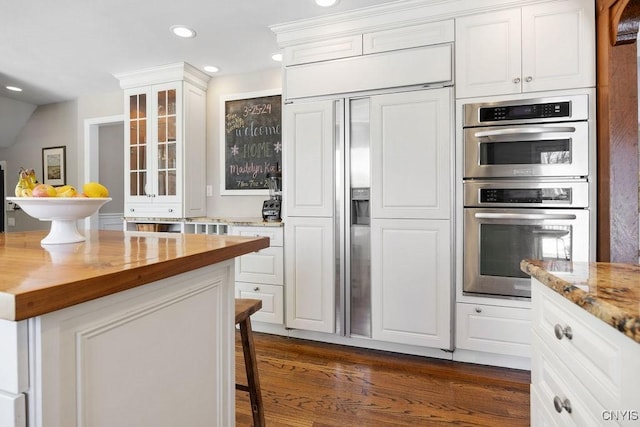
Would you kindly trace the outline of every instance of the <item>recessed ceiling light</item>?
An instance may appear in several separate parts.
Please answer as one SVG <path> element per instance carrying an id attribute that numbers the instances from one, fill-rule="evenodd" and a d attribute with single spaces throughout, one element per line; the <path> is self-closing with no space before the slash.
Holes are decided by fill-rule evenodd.
<path id="1" fill-rule="evenodd" d="M 338 2 L 338 0 L 315 0 L 316 4 L 322 7 L 328 7 L 336 5 Z"/>
<path id="2" fill-rule="evenodd" d="M 283 58 L 283 57 L 282 53 L 276 53 L 271 56 L 272 60 L 279 62 L 282 62 Z"/>
<path id="3" fill-rule="evenodd" d="M 6 86 L 6 89 L 17 92 L 21 92 L 22 90 L 21 88 L 13 86 Z"/>
<path id="4" fill-rule="evenodd" d="M 183 38 L 193 38 L 196 36 L 196 32 L 194 30 L 187 27 L 183 25 L 175 25 L 169 28 L 176 36 Z"/>
<path id="5" fill-rule="evenodd" d="M 204 69 L 205 71 L 213 73 L 219 72 L 219 68 L 215 66 L 207 65 L 209 66 L 205 66 Z"/>

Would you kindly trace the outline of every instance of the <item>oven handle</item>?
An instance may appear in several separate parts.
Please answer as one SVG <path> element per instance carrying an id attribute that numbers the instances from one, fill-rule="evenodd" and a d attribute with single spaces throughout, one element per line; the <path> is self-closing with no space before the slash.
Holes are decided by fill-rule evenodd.
<path id="1" fill-rule="evenodd" d="M 509 136 L 528 135 L 535 134 L 558 133 L 574 133 L 577 129 L 574 127 L 511 127 L 513 128 L 493 129 L 494 130 L 480 131 L 475 133 L 476 138 L 499 136 Z"/>
<path id="2" fill-rule="evenodd" d="M 532 214 L 510 213 L 475 213 L 475 218 L 482 219 L 513 219 L 536 220 L 576 220 L 576 214 Z"/>

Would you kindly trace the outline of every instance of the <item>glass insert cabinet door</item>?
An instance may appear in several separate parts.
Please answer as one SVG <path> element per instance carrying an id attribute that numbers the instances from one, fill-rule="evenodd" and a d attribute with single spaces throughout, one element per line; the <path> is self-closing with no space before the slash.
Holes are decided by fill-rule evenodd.
<path id="1" fill-rule="evenodd" d="M 173 196 L 177 195 L 177 144 L 176 89 L 165 89 L 156 92 L 157 120 L 157 196 Z"/>
<path id="2" fill-rule="evenodd" d="M 147 156 L 149 148 L 147 134 L 147 93 L 138 93 L 129 96 L 129 191 L 129 196 L 146 196 L 145 190 L 147 183 L 148 170 L 147 163 Z"/>

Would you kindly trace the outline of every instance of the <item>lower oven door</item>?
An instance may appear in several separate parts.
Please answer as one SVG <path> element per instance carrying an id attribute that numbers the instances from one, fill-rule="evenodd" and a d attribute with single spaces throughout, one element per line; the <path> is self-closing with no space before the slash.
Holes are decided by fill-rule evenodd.
<path id="1" fill-rule="evenodd" d="M 464 257 L 463 290 L 465 294 L 520 298 L 529 298 L 531 294 L 529 276 L 520 270 L 521 259 L 532 259 L 574 261 L 589 261 L 590 232 L 589 227 L 589 211 L 584 209 L 500 209 L 464 208 Z"/>

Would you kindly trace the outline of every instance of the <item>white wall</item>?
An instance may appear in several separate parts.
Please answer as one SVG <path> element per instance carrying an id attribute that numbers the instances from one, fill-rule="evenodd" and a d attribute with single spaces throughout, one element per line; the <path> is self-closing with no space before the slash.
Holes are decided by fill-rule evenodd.
<path id="1" fill-rule="evenodd" d="M 261 217 L 262 202 L 269 196 L 221 196 L 220 191 L 221 176 L 220 153 L 220 134 L 222 115 L 220 108 L 220 97 L 223 95 L 256 92 L 272 89 L 280 89 L 282 85 L 282 73 L 280 68 L 274 68 L 257 72 L 227 76 L 215 77 L 210 80 L 208 88 L 207 101 L 207 184 L 213 186 L 213 196 L 207 199 L 207 211 L 209 217 Z"/>
<path id="2" fill-rule="evenodd" d="M 77 180 L 77 162 L 78 156 L 76 144 L 77 116 L 77 101 L 70 101 L 61 103 L 39 106 L 16 137 L 14 144 L 6 148 L 0 149 L 0 160 L 7 161 L 7 172 L 5 176 L 7 183 L 7 195 L 13 195 L 13 190 L 17 181 L 18 171 L 22 167 L 35 169 L 40 181 L 42 181 L 42 147 L 66 146 L 66 151 L 67 183 L 74 184 Z M 50 222 L 41 222 L 20 211 L 8 212 L 7 218 L 15 218 L 16 225 L 12 227 L 7 227 L 7 231 L 18 231 L 34 229 L 49 229 Z"/>

